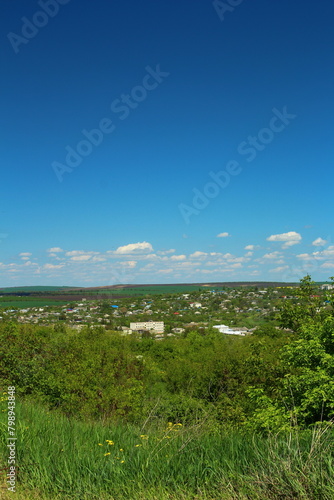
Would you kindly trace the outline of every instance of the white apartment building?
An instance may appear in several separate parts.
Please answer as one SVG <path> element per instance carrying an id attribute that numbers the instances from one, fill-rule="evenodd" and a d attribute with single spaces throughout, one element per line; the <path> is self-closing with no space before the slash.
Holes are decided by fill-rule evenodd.
<path id="1" fill-rule="evenodd" d="M 145 322 L 130 322 L 130 328 L 132 331 L 147 330 L 152 330 L 157 333 L 164 333 L 164 322 L 162 321 L 149 321 Z"/>

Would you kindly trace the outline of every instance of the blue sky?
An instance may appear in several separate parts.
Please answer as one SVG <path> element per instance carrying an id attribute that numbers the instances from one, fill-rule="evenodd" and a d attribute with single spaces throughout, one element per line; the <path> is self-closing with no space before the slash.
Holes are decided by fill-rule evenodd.
<path id="1" fill-rule="evenodd" d="M 1 6 L 2 123 L 1 130 L 2 185 L 0 207 L 0 286 L 35 285 L 105 286 L 120 283 L 155 283 L 237 281 L 296 281 L 309 272 L 316 280 L 326 280 L 334 274 L 334 247 L 332 227 L 334 177 L 332 123 L 334 102 L 333 29 L 334 3 L 326 1 L 251 1 L 153 0 L 114 2 L 79 0 L 2 1 Z"/>

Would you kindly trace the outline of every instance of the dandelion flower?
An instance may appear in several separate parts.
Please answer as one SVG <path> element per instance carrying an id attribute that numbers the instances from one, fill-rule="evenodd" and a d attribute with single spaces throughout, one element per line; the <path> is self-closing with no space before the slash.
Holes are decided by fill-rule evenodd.
<path id="1" fill-rule="evenodd" d="M 136 444 L 135 447 L 139 447 L 143 445 L 140 444 Z"/>
<path id="2" fill-rule="evenodd" d="M 110 455 L 110 452 L 106 453 L 105 452 L 104 456 Z"/>
<path id="3" fill-rule="evenodd" d="M 119 463 L 124 463 L 126 461 L 123 460 Z"/>
<path id="4" fill-rule="evenodd" d="M 102 446 L 102 443 L 98 443 L 99 446 Z"/>

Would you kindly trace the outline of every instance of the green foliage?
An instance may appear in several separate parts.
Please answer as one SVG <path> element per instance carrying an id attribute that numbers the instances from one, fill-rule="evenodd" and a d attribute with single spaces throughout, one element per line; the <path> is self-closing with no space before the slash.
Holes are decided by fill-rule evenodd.
<path id="1" fill-rule="evenodd" d="M 258 327 L 254 330 L 253 335 L 260 337 L 266 337 L 277 338 L 281 336 L 282 332 L 277 328 L 271 324 L 266 324 Z"/>
<path id="2" fill-rule="evenodd" d="M 317 426 L 312 432 L 280 433 L 265 437 L 248 432 L 241 433 L 230 429 L 214 430 L 201 421 L 187 427 L 162 419 L 154 422 L 146 420 L 137 425 L 121 423 L 110 425 L 86 421 L 80 422 L 49 411 L 36 404 L 18 402 L 16 409 L 17 423 L 17 464 L 19 468 L 16 498 L 27 500 L 38 498 L 50 500 L 114 500 L 192 500 L 196 498 L 210 500 L 248 500 L 301 499 L 310 500 L 319 499 L 330 500 L 334 495 L 333 453 L 334 439 L 331 426 Z M 2 431 L 6 423 L 7 413 L 0 411 L 0 468 L 6 467 L 8 456 L 6 433 Z M 6 398 L 1 398 L 0 409 L 6 406 Z M 7 500 L 4 488 L 0 497 Z M 7 499 L 14 497 L 11 492 Z"/>
<path id="3" fill-rule="evenodd" d="M 299 339 L 284 347 L 282 351 L 282 360 L 287 369 L 287 373 L 283 385 L 286 398 L 286 404 L 293 408 L 299 425 L 308 424 L 324 420 L 328 420 L 334 417 L 334 361 L 333 352 L 334 318 L 328 318 L 323 325 L 313 324 L 307 324 L 301 327 Z"/>
<path id="4" fill-rule="evenodd" d="M 331 420 L 334 412 L 334 390 L 332 381 L 334 377 L 334 321 L 333 310 L 319 307 L 324 297 L 319 297 L 314 283 L 309 276 L 300 281 L 300 287 L 291 291 L 292 299 L 286 299 L 281 315 L 285 327 L 292 322 L 296 331 L 290 332 L 277 328 L 271 321 L 263 320 L 252 336 L 232 338 L 221 334 L 213 328 L 202 330 L 189 328 L 183 337 L 167 337 L 161 341 L 134 335 L 126 336 L 99 326 L 85 327 L 80 331 L 71 330 L 60 320 L 51 327 L 24 325 L 9 322 L 0 324 L 0 384 L 15 385 L 21 397 L 34 397 L 49 407 L 68 416 L 74 416 L 79 419 L 138 422 L 147 414 L 188 424 L 207 419 L 213 429 L 224 427 L 252 429 L 259 432 L 284 429 L 290 426 L 306 427 L 322 420 Z M 241 307 L 245 296 L 239 291 L 233 301 Z M 171 295 L 168 299 L 171 311 L 178 307 Z M 263 299 L 269 301 L 275 295 L 268 291 Z M 131 305 L 130 300 L 123 309 L 128 310 Z M 220 298 L 215 305 L 219 308 Z"/>
<path id="5" fill-rule="evenodd" d="M 329 499 L 334 497 L 333 468 L 334 369 L 334 292 L 321 295 L 310 276 L 305 276 L 297 288 L 284 290 L 285 297 L 280 313 L 280 325 L 293 331 L 276 328 L 276 322 L 261 312 L 251 311 L 246 319 L 258 325 L 252 336 L 242 337 L 224 336 L 209 326 L 206 330 L 190 327 L 181 337 L 166 337 L 161 341 L 136 335 L 124 336 L 111 329 L 122 321 L 114 318 L 109 331 L 100 326 L 87 326 L 78 331 L 68 327 L 60 315 L 53 326 L 24 325 L 8 321 L 0 324 L 0 386 L 16 385 L 17 398 L 20 480 L 24 485 L 48 492 L 53 500 L 59 492 L 67 498 L 104 500 L 114 498 L 146 500 L 205 498 L 271 500 L 278 498 Z M 247 308 L 246 290 L 235 294 L 222 315 L 218 314 L 222 298 L 215 297 L 207 309 L 208 318 L 224 315 L 237 323 L 245 321 L 233 308 Z M 178 301 L 171 295 L 164 298 L 170 311 L 185 309 L 183 318 L 188 321 L 187 301 Z M 6 461 L 5 411 L 1 413 L 3 421 L 0 427 L 0 460 Z M 276 296 L 268 290 L 261 299 L 263 310 Z M 119 307 L 119 314 L 124 314 L 132 306 L 129 298 Z M 177 319 L 166 322 L 171 329 Z M 102 309 L 108 315 L 109 308 Z"/>
<path id="6" fill-rule="evenodd" d="M 295 294 L 296 298 L 285 301 L 284 305 L 279 316 L 281 326 L 285 328 L 289 328 L 297 332 L 301 326 L 307 322 L 322 321 L 326 312 L 321 310 L 321 307 L 323 299 L 318 295 L 318 291 L 315 283 L 311 278 L 309 274 L 300 280 L 300 286 L 296 289 Z"/>
<path id="7" fill-rule="evenodd" d="M 198 421 L 204 414 L 220 424 L 237 425 L 244 421 L 248 403 L 246 393 L 248 385 L 259 384 L 266 387 L 276 378 L 278 367 L 276 353 L 282 344 L 282 339 L 270 338 L 264 343 L 256 339 L 228 338 L 215 331 L 205 336 L 196 332 L 190 332 L 186 338 L 170 338 L 160 342 L 148 338 L 126 337 L 99 327 L 86 327 L 79 332 L 66 329 L 60 321 L 55 327 L 32 326 L 7 323 L 0 326 L 1 384 L 12 383 L 22 395 L 33 395 L 45 404 L 69 416 L 73 415 L 79 418 L 140 420 L 144 414 L 149 413 L 159 399 L 159 415 L 168 415 L 170 419 L 185 422 Z"/>
<path id="8" fill-rule="evenodd" d="M 258 387 L 250 394 L 253 404 L 253 412 L 252 422 L 254 427 L 258 426 L 270 429 L 285 428 L 289 417 L 292 425 L 302 427 L 333 419 L 334 415 L 334 325 L 333 310 L 320 310 L 321 299 L 316 293 L 315 285 L 309 275 L 301 280 L 301 286 L 295 291 L 299 302 L 295 303 L 291 301 L 284 306 L 281 318 L 286 326 L 294 327 L 298 334 L 292 341 L 283 346 L 280 352 L 280 360 L 284 376 L 279 378 L 275 384 L 275 389 L 271 395 L 262 392 Z"/>

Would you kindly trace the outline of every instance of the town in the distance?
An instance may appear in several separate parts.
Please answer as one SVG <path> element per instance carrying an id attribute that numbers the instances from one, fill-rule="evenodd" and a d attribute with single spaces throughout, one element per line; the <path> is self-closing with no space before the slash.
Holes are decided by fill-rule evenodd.
<path id="1" fill-rule="evenodd" d="M 0 289 L 0 322 L 12 321 L 22 323 L 53 326 L 56 331 L 64 331 L 68 328 L 80 330 L 85 326 L 96 326 L 125 335 L 135 335 L 160 341 L 168 337 L 187 336 L 187 332 L 194 331 L 204 334 L 214 330 L 226 335 L 246 336 L 263 327 L 271 327 L 273 331 L 282 328 L 281 314 L 284 304 L 290 301 L 298 304 L 299 297 L 296 293 L 299 283 L 258 282 L 228 283 L 220 283 L 159 285 L 116 285 L 108 287 L 86 288 L 56 287 L 29 287 Z M 326 293 L 334 288 L 333 282 L 317 283 L 314 295 L 319 309 L 331 307 Z"/>

